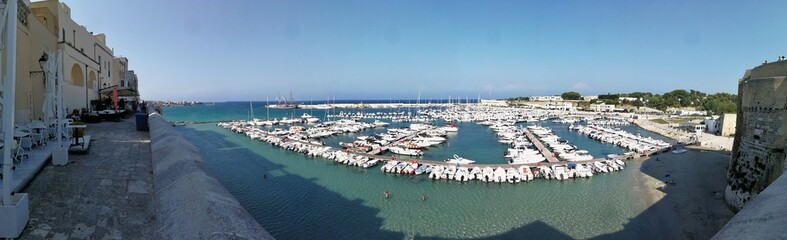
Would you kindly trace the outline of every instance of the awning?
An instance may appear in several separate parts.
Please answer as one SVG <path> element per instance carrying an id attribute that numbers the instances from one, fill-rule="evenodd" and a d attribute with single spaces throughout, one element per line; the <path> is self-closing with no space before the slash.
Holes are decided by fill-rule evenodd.
<path id="1" fill-rule="evenodd" d="M 133 89 L 129 87 L 117 87 L 117 96 L 121 97 L 126 96 L 138 96 L 138 93 Z M 106 96 L 112 96 L 114 88 L 116 87 L 111 87 L 100 90 L 100 94 Z"/>

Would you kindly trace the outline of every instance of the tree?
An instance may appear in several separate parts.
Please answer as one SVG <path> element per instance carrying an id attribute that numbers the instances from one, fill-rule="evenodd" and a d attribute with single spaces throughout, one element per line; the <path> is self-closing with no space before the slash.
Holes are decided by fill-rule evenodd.
<path id="1" fill-rule="evenodd" d="M 562 94 L 561 93 L 561 97 L 565 100 L 580 100 L 581 98 L 581 97 L 580 93 L 571 91 L 572 92 L 566 92 Z"/>

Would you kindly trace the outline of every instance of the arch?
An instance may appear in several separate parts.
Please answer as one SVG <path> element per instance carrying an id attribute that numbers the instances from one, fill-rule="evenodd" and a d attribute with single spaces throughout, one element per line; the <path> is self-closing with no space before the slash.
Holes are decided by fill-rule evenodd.
<path id="1" fill-rule="evenodd" d="M 96 74 L 95 72 L 91 70 L 88 75 L 88 86 L 90 89 L 94 89 L 96 84 Z"/>
<path id="2" fill-rule="evenodd" d="M 122 80 L 120 82 L 120 87 L 125 87 L 125 82 L 126 81 Z"/>
<path id="3" fill-rule="evenodd" d="M 84 86 L 84 75 L 81 68 L 78 64 L 74 64 L 71 69 L 71 84 L 75 86 Z"/>

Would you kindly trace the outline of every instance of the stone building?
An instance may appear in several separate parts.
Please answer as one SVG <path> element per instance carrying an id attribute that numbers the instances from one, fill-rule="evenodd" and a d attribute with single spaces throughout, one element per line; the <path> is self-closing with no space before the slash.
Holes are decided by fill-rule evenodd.
<path id="1" fill-rule="evenodd" d="M 747 71 L 739 83 L 738 94 L 739 98 L 735 140 L 731 160 L 728 171 L 728 184 L 725 191 L 725 200 L 733 209 L 740 210 L 748 200 L 755 196 L 781 175 L 785 169 L 785 147 L 787 143 L 787 111 L 785 111 L 787 100 L 787 61 L 779 61 L 761 65 Z"/>

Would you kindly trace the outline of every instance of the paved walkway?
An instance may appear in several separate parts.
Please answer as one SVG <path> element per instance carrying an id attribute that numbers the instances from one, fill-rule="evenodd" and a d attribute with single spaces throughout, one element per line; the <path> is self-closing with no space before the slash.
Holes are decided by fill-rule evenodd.
<path id="1" fill-rule="evenodd" d="M 136 132 L 134 117 L 120 122 L 105 122 L 87 125 L 86 135 L 93 135 L 89 153 L 84 155 L 70 154 L 70 164 L 58 168 L 48 163 L 24 191 L 30 195 L 30 221 L 20 238 L 25 239 L 152 239 L 155 228 L 155 217 L 152 167 L 150 159 L 150 142 L 148 132 Z"/>

